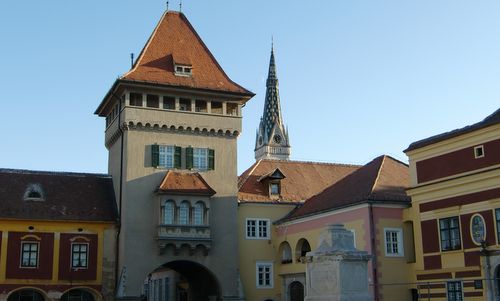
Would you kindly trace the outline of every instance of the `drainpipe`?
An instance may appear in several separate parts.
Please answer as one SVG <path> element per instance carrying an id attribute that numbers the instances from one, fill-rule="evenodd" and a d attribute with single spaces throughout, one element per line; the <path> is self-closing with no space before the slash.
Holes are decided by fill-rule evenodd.
<path id="1" fill-rule="evenodd" d="M 377 267 L 376 244 L 376 236 L 374 220 L 372 203 L 369 203 L 369 216 L 370 238 L 370 244 L 372 252 L 372 275 L 373 279 L 374 295 L 374 299 L 375 301 L 379 301 L 379 291 L 378 284 Z"/>

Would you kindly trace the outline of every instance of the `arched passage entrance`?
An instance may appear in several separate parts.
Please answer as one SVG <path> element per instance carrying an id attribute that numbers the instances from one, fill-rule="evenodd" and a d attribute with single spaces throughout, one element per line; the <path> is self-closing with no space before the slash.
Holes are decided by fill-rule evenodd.
<path id="1" fill-rule="evenodd" d="M 144 292 L 148 301 L 161 301 L 165 300 L 186 301 L 213 301 L 220 300 L 220 289 L 218 281 L 211 271 L 204 266 L 195 262 L 183 260 L 178 260 L 167 263 L 158 268 L 149 275 L 145 282 L 145 288 Z"/>
<path id="2" fill-rule="evenodd" d="M 60 301 L 96 301 L 96 300 L 93 294 L 85 290 L 81 289 L 71 289 L 63 294 L 60 299 Z"/>
<path id="3" fill-rule="evenodd" d="M 12 293 L 8 296 L 7 301 L 45 301 L 45 297 L 39 292 L 37 290 L 31 289 L 22 289 Z"/>
<path id="4" fill-rule="evenodd" d="M 304 287 L 302 283 L 298 281 L 294 281 L 289 285 L 290 299 L 288 300 L 293 301 L 303 301 L 304 299 Z"/>

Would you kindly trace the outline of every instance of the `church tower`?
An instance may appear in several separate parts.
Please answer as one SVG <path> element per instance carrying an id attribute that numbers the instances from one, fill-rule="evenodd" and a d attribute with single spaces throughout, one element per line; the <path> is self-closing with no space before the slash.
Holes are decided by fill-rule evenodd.
<path id="1" fill-rule="evenodd" d="M 255 156 L 256 160 L 267 159 L 288 160 L 291 152 L 291 147 L 289 142 L 288 131 L 285 127 L 283 121 L 280 103 L 279 88 L 274 55 L 274 47 L 272 47 L 267 81 L 266 84 L 266 92 L 264 110 L 256 136 L 255 151 Z"/>
<path id="2" fill-rule="evenodd" d="M 142 300 L 174 300 L 176 294 L 183 300 L 242 300 L 243 296 L 238 281 L 237 224 L 237 167 L 236 163 L 237 139 L 241 131 L 242 107 L 254 94 L 231 80 L 226 74 L 184 15 L 180 12 L 166 11 L 130 71 L 117 79 L 94 113 L 106 118 L 105 145 L 109 152 L 108 170 L 112 176 L 120 219 L 117 254 L 117 300 L 137 301 Z"/>

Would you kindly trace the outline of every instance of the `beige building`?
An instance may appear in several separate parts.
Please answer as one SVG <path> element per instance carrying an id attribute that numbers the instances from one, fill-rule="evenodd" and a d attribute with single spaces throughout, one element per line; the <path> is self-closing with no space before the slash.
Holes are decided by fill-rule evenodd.
<path id="1" fill-rule="evenodd" d="M 117 298 L 139 300 L 148 288 L 143 286 L 157 269 L 171 269 L 184 277 L 174 287 L 181 293 L 178 300 L 242 300 L 242 293 L 238 285 L 237 227 L 237 187 L 236 142 L 241 129 L 241 108 L 254 94 L 235 83 L 227 76 L 186 18 L 182 13 L 168 11 L 162 17 L 131 70 L 117 79 L 96 110 L 95 114 L 106 118 L 105 144 L 109 151 L 109 172 L 113 178 L 121 221 L 118 237 Z M 161 295 L 166 296 L 166 287 L 163 283 Z"/>

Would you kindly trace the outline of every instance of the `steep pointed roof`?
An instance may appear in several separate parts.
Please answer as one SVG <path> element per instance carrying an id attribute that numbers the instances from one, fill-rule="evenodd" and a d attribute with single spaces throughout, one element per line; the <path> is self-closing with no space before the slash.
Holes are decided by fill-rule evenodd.
<path id="1" fill-rule="evenodd" d="M 266 83 L 266 92 L 264 109 L 262 119 L 264 130 L 269 138 L 272 130 L 275 125 L 283 126 L 283 123 L 281 109 L 279 93 L 279 86 L 274 55 L 274 47 L 272 47 L 271 52 L 268 74 L 268 77 Z"/>
<path id="2" fill-rule="evenodd" d="M 359 168 L 361 166 L 342 164 L 280 160 L 261 159 L 241 174 L 238 180 L 238 196 L 239 202 L 292 202 L 299 203 L 316 194 Z M 281 195 L 279 200 L 274 199 L 270 200 L 268 183 L 260 179 L 278 170 L 286 177 L 281 180 Z"/>
<path id="3" fill-rule="evenodd" d="M 165 175 L 156 192 L 161 194 L 165 193 L 174 194 L 185 194 L 204 195 L 211 196 L 216 193 L 208 184 L 199 173 L 195 172 L 193 173 L 189 173 L 177 172 L 169 170 Z"/>
<path id="4" fill-rule="evenodd" d="M 370 201 L 375 202 L 384 202 L 409 204 L 410 199 L 406 194 L 405 190 L 409 185 L 409 174 L 407 165 L 391 157 L 383 155 L 378 157 L 324 190 L 318 194 L 310 198 L 299 208 L 291 213 L 284 221 L 303 217 L 322 212 Z"/>
<path id="5" fill-rule="evenodd" d="M 152 83 L 199 89 L 204 89 L 250 95 L 254 94 L 232 81 L 226 74 L 192 26 L 183 13 L 172 11 L 166 11 L 162 17 L 136 61 L 132 69 L 120 78 L 124 80 Z M 192 66 L 192 76 L 181 76 L 175 75 L 174 64 Z"/>

